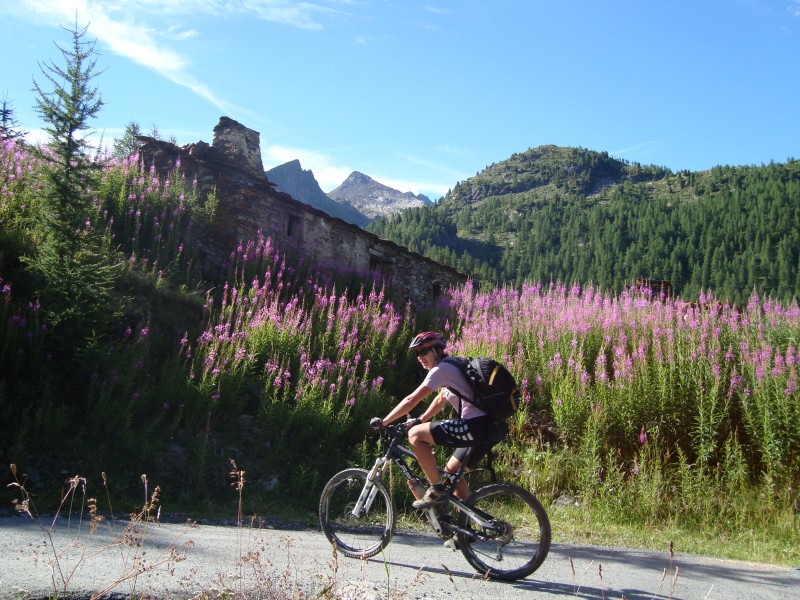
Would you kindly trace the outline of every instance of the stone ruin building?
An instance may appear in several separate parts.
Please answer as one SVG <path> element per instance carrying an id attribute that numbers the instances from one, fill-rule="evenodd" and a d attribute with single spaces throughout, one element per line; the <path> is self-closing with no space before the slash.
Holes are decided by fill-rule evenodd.
<path id="1" fill-rule="evenodd" d="M 296 252 L 313 265 L 333 268 L 338 272 L 370 276 L 384 283 L 388 292 L 396 299 L 409 300 L 419 306 L 431 304 L 448 288 L 466 283 L 466 276 L 447 266 L 427 258 L 299 201 L 280 191 L 266 177 L 261 158 L 259 133 L 223 116 L 213 131 L 213 144 L 201 141 L 180 147 L 170 143 L 143 136 L 137 139 L 143 144 L 140 151 L 145 167 L 154 166 L 156 171 L 163 175 L 173 170 L 179 158 L 180 169 L 188 179 L 196 179 L 201 196 L 215 190 L 218 205 L 213 229 L 204 235 L 203 247 L 212 260 L 215 255 L 220 268 L 229 253 L 241 241 L 252 239 L 260 232 L 272 238 L 282 253 Z"/>

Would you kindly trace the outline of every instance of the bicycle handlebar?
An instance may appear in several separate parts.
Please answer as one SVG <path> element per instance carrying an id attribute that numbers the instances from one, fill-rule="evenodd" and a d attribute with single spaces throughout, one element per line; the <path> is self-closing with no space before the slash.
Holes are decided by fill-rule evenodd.
<path id="1" fill-rule="evenodd" d="M 390 441 L 404 436 L 408 430 L 404 422 L 392 424 L 378 427 L 373 429 L 373 431 L 377 432 L 380 436 L 388 441 Z"/>

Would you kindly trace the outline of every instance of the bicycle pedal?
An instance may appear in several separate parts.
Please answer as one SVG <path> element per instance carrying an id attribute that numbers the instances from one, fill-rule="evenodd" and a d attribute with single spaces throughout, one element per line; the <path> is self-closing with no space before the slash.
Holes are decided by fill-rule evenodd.
<path id="1" fill-rule="evenodd" d="M 447 539 L 444 543 L 444 547 L 450 550 L 455 552 L 455 551 L 459 550 L 459 546 L 458 541 L 455 537 L 454 537 Z"/>

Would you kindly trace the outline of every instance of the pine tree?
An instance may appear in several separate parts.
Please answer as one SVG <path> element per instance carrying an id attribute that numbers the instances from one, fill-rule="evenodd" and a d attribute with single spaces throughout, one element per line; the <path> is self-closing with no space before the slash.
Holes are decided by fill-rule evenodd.
<path id="1" fill-rule="evenodd" d="M 113 147 L 113 156 L 118 159 L 122 160 L 138 152 L 142 144 L 135 138 L 142 135 L 141 129 L 138 123 L 132 120 L 126 126 L 122 138 L 115 140 Z"/>
<path id="2" fill-rule="evenodd" d="M 86 136 L 91 132 L 90 122 L 98 113 L 104 104 L 96 87 L 92 87 L 92 82 L 97 76 L 94 42 L 83 41 L 89 26 L 79 30 L 76 23 L 75 29 L 66 29 L 72 36 L 72 46 L 66 49 L 56 45 L 66 64 L 62 67 L 52 62 L 45 64 L 39 63 L 40 70 L 53 87 L 52 91 L 44 91 L 34 79 L 34 90 L 37 94 L 36 110 L 45 122 L 44 130 L 48 133 L 49 138 L 46 146 L 49 151 L 42 154 L 51 164 L 48 174 L 49 191 L 44 216 L 51 231 L 67 239 L 72 238 L 85 224 L 90 204 L 90 197 L 88 193 L 102 165 L 90 157 L 91 146 Z"/>
<path id="3" fill-rule="evenodd" d="M 6 94 L 0 104 L 0 141 L 7 140 L 19 140 L 25 137 L 25 132 L 21 131 L 17 122 L 14 116 L 14 112 L 13 103 L 8 99 Z"/>
<path id="4" fill-rule="evenodd" d="M 44 160 L 46 187 L 39 206 L 40 218 L 37 225 L 39 242 L 34 256 L 25 259 L 40 280 L 38 294 L 50 324 L 61 328 L 65 345 L 75 339 L 85 339 L 92 330 L 96 330 L 113 319 L 112 292 L 116 276 L 104 240 L 90 224 L 93 213 L 91 199 L 102 164 L 91 156 L 91 147 L 86 135 L 90 130 L 90 123 L 103 105 L 99 92 L 91 83 L 99 75 L 96 66 L 94 43 L 83 41 L 88 27 L 79 30 L 76 23 L 75 29 L 65 29 L 72 35 L 72 44 L 67 50 L 58 46 L 65 61 L 64 67 L 54 64 L 40 65 L 43 74 L 53 87 L 52 91 L 46 91 L 34 80 L 34 88 L 38 95 L 36 109 L 44 121 L 49 140 L 39 153 Z"/>

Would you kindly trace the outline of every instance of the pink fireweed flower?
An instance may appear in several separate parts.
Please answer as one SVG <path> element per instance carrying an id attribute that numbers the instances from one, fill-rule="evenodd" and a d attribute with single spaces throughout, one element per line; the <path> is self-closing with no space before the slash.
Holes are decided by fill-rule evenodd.
<path id="1" fill-rule="evenodd" d="M 740 386 L 743 381 L 743 377 L 737 373 L 735 369 L 731 372 L 730 379 L 730 387 L 728 395 L 730 396 L 734 390 Z"/>
<path id="2" fill-rule="evenodd" d="M 640 445 L 643 445 L 647 443 L 648 439 L 648 437 L 645 429 L 643 425 L 640 431 L 639 436 L 639 441 Z"/>

